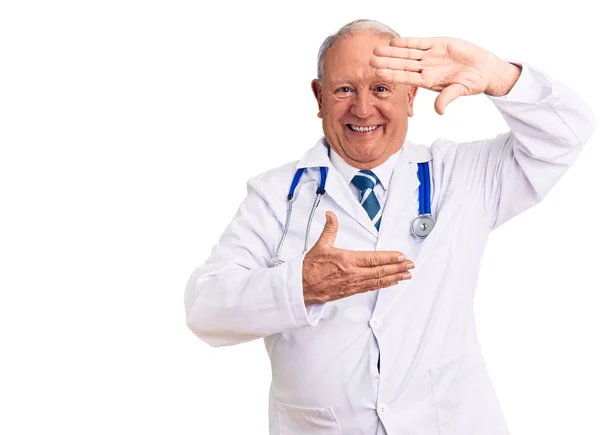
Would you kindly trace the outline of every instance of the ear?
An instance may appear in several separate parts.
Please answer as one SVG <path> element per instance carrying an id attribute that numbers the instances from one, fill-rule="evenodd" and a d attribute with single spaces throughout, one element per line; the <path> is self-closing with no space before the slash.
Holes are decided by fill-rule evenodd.
<path id="1" fill-rule="evenodd" d="M 322 92 L 321 85 L 318 79 L 314 79 L 311 83 L 311 87 L 314 95 L 318 103 L 319 112 L 318 112 L 317 116 L 322 119 L 321 109 L 322 111 Z"/>
<path id="2" fill-rule="evenodd" d="M 413 113 L 414 101 L 417 93 L 418 87 L 414 86 L 407 86 L 407 113 L 409 117 L 412 117 L 414 112 Z"/>

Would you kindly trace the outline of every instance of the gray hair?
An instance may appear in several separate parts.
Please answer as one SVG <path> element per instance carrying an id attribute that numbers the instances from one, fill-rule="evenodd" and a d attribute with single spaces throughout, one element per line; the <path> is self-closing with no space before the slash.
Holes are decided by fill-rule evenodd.
<path id="1" fill-rule="evenodd" d="M 329 36 L 325 39 L 320 48 L 318 53 L 317 74 L 318 80 L 322 82 L 324 74 L 324 62 L 326 53 L 336 41 L 350 36 L 360 30 L 370 30 L 375 34 L 387 35 L 391 37 L 400 37 L 400 35 L 390 27 L 378 21 L 363 19 L 359 19 L 346 24 L 335 33 Z"/>

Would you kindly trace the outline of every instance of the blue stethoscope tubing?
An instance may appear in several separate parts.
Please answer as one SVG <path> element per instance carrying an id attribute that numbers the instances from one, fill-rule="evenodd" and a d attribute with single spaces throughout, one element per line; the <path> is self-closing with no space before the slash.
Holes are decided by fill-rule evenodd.
<path id="1" fill-rule="evenodd" d="M 429 235 L 435 225 L 435 221 L 431 213 L 431 183 L 430 179 L 429 166 L 428 162 L 418 163 L 419 193 L 419 215 L 412 221 L 411 230 L 414 235 L 418 237 L 424 238 Z"/>
<path id="2" fill-rule="evenodd" d="M 430 179 L 429 166 L 427 162 L 418 163 L 419 193 L 419 216 L 412 221 L 411 230 L 414 235 L 423 238 L 430 234 L 435 222 L 431 214 Z M 293 204 L 297 198 L 295 191 L 306 168 L 299 168 L 296 172 L 293 178 L 287 198 L 288 202 L 286 221 L 281 239 L 278 245 L 275 257 L 271 261 L 276 265 L 281 264 L 284 262 L 279 258 L 283 245 L 288 233 L 292 212 Z M 305 241 L 302 255 L 307 251 L 311 225 L 316 209 L 320 203 L 320 199 L 325 193 L 325 189 L 328 167 L 319 167 L 320 171 L 320 182 L 316 191 L 316 196 L 309 217 L 305 234 Z"/>

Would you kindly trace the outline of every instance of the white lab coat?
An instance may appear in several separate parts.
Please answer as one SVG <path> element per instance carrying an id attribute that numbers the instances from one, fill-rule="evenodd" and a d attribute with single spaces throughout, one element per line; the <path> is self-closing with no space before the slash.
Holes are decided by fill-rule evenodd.
<path id="1" fill-rule="evenodd" d="M 378 234 L 342 176 L 332 167 L 323 138 L 299 160 L 264 173 L 248 181 L 248 194 L 204 265 L 195 269 L 186 286 L 185 301 L 188 327 L 211 346 L 227 346 L 263 337 L 273 367 L 269 407 L 270 435 L 502 435 L 509 434 L 481 353 L 474 322 L 473 303 L 479 268 L 489 231 L 541 200 L 575 159 L 595 127 L 594 117 L 579 97 L 563 85 L 525 63 L 520 78 L 507 97 L 489 97 L 509 124 L 510 132 L 490 139 L 458 144 L 441 138 L 428 147 L 407 141 L 394 170 Z M 340 224 L 335 247 L 356 250 L 398 250 L 414 262 L 413 278 L 377 292 L 377 298 L 365 293 L 305 308 L 301 281 L 305 228 L 319 178 L 319 166 L 328 166 L 327 190 L 315 214 L 309 241 L 309 250 L 323 230 L 326 209 L 334 211 Z M 432 179 L 432 213 L 438 223 L 425 240 L 412 236 L 410 226 L 418 211 L 418 162 L 429 162 Z M 288 190 L 295 171 L 302 166 L 308 168 L 296 190 L 300 191 L 281 258 L 287 262 L 274 268 L 271 263 L 285 223 Z M 380 353 L 381 373 L 376 368 Z"/>

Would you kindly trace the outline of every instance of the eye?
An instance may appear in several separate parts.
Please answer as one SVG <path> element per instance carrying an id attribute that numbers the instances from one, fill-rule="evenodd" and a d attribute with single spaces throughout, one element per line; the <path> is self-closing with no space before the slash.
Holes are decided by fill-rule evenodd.
<path id="1" fill-rule="evenodd" d="M 339 88 L 336 90 L 336 93 L 347 93 L 351 92 L 351 88 L 348 86 L 344 86 Z"/>
<path id="2" fill-rule="evenodd" d="M 385 92 L 389 90 L 384 86 L 380 85 L 375 87 L 376 92 Z"/>

